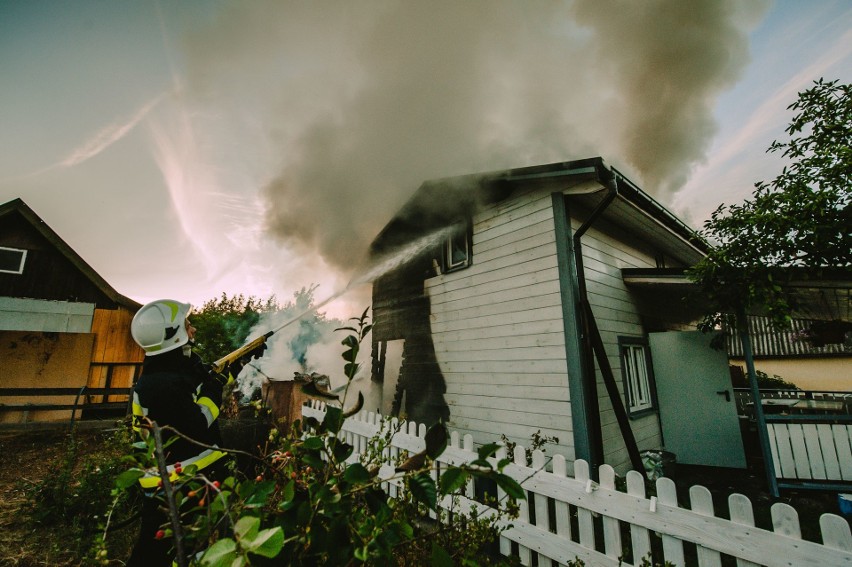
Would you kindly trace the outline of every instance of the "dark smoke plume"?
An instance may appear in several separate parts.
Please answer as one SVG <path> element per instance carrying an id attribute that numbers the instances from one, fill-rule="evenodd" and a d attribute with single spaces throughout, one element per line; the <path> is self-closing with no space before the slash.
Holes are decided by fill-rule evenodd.
<path id="1" fill-rule="evenodd" d="M 190 87 L 200 98 L 227 97 L 243 108 L 271 144 L 275 171 L 263 190 L 268 204 L 268 230 L 295 251 L 316 253 L 340 268 L 351 268 L 364 254 L 371 239 L 425 179 L 602 155 L 650 192 L 665 198 L 684 181 L 691 167 L 703 158 L 714 129 L 711 111 L 715 98 L 735 81 L 747 61 L 747 31 L 766 6 L 750 0 L 538 1 L 499 2 L 480 0 L 290 2 L 257 0 L 236 5 L 203 33 L 188 40 Z"/>

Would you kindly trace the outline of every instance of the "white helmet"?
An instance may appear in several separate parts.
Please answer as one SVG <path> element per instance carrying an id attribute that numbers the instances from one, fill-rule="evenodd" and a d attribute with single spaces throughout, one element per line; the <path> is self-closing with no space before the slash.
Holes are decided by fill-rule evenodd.
<path id="1" fill-rule="evenodd" d="M 191 305 L 173 300 L 164 299 L 151 302 L 140 308 L 133 318 L 131 325 L 131 334 L 136 343 L 143 348 L 148 356 L 153 356 L 171 351 L 188 343 L 189 339 L 185 326 L 185 319 L 191 309 Z"/>

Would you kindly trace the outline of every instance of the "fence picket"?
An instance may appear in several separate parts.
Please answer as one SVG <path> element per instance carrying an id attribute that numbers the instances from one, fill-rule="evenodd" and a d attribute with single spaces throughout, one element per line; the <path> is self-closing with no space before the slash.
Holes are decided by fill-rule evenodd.
<path id="1" fill-rule="evenodd" d="M 606 555 L 614 558 L 618 558 L 623 554 L 620 527 L 618 519 L 608 516 L 603 516 L 602 520 L 603 524 L 603 529 L 604 547 Z M 615 481 L 615 471 L 610 465 L 604 465 L 599 468 L 600 487 L 612 491 L 616 490 Z"/>
<path id="2" fill-rule="evenodd" d="M 569 541 L 571 540 L 571 534 L 570 511 L 568 503 L 562 500 L 555 500 L 555 516 L 556 534 Z M 558 454 L 553 457 L 552 466 L 552 470 L 554 475 L 559 478 L 565 478 L 567 475 L 567 468 L 564 456 Z"/>
<path id="3" fill-rule="evenodd" d="M 548 498 L 541 494 L 534 493 L 535 513 L 535 524 L 537 528 L 547 532 L 551 532 L 550 520 L 548 506 Z M 532 468 L 537 471 L 543 471 L 546 463 L 544 453 L 540 450 L 534 450 L 532 454 Z M 547 556 L 538 553 L 538 565 L 541 567 L 548 567 L 554 564 Z"/>
<path id="4" fill-rule="evenodd" d="M 850 451 L 850 439 L 852 439 L 852 426 L 846 425 L 838 425 L 832 427 L 835 439 L 835 447 L 837 451 L 838 458 L 840 465 L 842 478 L 847 481 L 852 480 L 852 451 Z"/>
<path id="5" fill-rule="evenodd" d="M 774 434 L 775 439 L 777 443 L 778 457 L 780 468 L 778 476 L 781 478 L 795 478 L 796 472 L 795 460 L 794 460 L 792 447 L 790 441 L 790 436 L 788 424 L 772 424 L 767 426 Z"/>
<path id="6" fill-rule="evenodd" d="M 805 442 L 803 429 L 801 424 L 789 423 L 787 426 L 790 436 L 790 441 L 793 453 L 793 457 L 795 465 L 795 476 L 792 478 L 807 479 L 811 479 L 812 477 L 809 458 Z"/>
<path id="7" fill-rule="evenodd" d="M 472 435 L 466 434 L 463 438 L 463 450 L 470 453 L 474 453 L 474 444 Z M 475 488 L 474 481 L 472 478 L 467 482 L 465 492 L 466 496 L 470 498 L 474 498 L 475 494 Z"/>
<path id="8" fill-rule="evenodd" d="M 755 523 L 753 509 L 751 502 L 745 495 L 735 493 L 730 495 L 728 499 L 730 518 L 732 522 L 745 526 L 754 527 Z M 739 558 L 737 558 L 737 567 L 759 567 L 757 563 Z"/>
<path id="9" fill-rule="evenodd" d="M 526 499 L 518 501 L 519 514 L 518 519 L 523 522 L 530 522 L 529 507 L 529 492 Z M 513 461 L 516 465 L 526 467 L 526 449 L 519 445 L 514 446 Z M 527 566 L 532 564 L 531 550 L 527 546 L 519 545 L 519 555 L 521 564 Z"/>
<path id="10" fill-rule="evenodd" d="M 649 531 L 645 528 L 636 524 L 631 523 L 630 526 L 634 564 L 636 564 L 651 553 L 650 536 Z M 646 495 L 645 486 L 645 479 L 644 475 L 636 471 L 629 471 L 626 478 L 627 488 L 627 493 L 640 498 L 645 499 Z"/>
<path id="11" fill-rule="evenodd" d="M 685 565 L 683 542 L 679 539 L 663 533 L 662 538 L 663 551 L 665 560 L 675 565 Z M 676 484 L 669 478 L 663 477 L 656 480 L 656 486 L 659 504 L 675 508 L 679 508 L 677 497 Z"/>
<path id="12" fill-rule="evenodd" d="M 776 503 L 771 506 L 771 515 L 774 532 L 790 538 L 801 539 L 801 531 L 797 513 L 795 509 L 788 505 L 783 503 Z"/>
<path id="13" fill-rule="evenodd" d="M 714 508 L 712 499 L 712 495 L 708 489 L 702 486 L 694 486 L 689 489 L 691 509 L 698 514 L 706 516 L 714 517 Z M 699 565 L 702 567 L 721 567 L 721 557 L 718 551 L 713 550 L 703 546 L 697 546 Z"/>
<path id="14" fill-rule="evenodd" d="M 826 480 L 826 469 L 822 451 L 820 446 L 818 430 L 816 424 L 803 424 L 802 428 L 805 441 L 812 478 Z"/>
<path id="15" fill-rule="evenodd" d="M 837 450 L 835 446 L 833 433 L 831 424 L 821 424 L 816 425 L 821 450 L 827 478 L 833 480 L 841 480 L 841 472 L 839 463 L 837 457 Z"/>
<path id="16" fill-rule="evenodd" d="M 592 514 L 589 510 L 578 506 L 577 510 L 578 520 L 578 533 L 581 546 L 591 549 L 595 549 L 595 539 Z M 589 465 L 585 460 L 579 459 L 574 462 L 575 477 L 585 488 L 586 492 L 590 493 L 594 488 L 590 475 L 590 470 Z"/>
<path id="17" fill-rule="evenodd" d="M 841 517 L 829 514 L 823 514 L 820 518 L 820 529 L 825 546 L 845 551 L 852 552 L 852 533 L 850 533 L 850 526 L 848 521 Z"/>
<path id="18" fill-rule="evenodd" d="M 503 532 L 500 536 L 499 541 L 500 551 L 502 555 L 508 557 L 512 555 L 511 548 L 512 541 Z M 501 447 L 497 452 L 495 456 L 498 460 L 506 459 L 506 447 Z M 506 494 L 498 484 L 497 493 L 498 502 L 503 502 L 506 497 Z"/>

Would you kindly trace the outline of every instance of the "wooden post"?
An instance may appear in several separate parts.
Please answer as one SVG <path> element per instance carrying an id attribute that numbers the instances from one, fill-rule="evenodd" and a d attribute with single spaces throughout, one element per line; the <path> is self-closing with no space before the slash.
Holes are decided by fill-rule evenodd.
<path id="1" fill-rule="evenodd" d="M 745 311 L 741 307 L 736 314 L 737 328 L 742 347 L 747 370 L 748 381 L 751 389 L 758 434 L 761 450 L 763 457 L 766 477 L 769 490 L 773 497 L 779 497 L 779 490 L 769 440 L 767 427 L 762 405 L 761 398 L 754 365 L 753 353 L 749 336 Z"/>

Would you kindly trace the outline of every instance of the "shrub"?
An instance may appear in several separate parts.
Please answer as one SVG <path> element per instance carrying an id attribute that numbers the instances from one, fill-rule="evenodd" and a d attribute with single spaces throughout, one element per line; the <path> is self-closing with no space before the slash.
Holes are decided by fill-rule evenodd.
<path id="1" fill-rule="evenodd" d="M 235 473 L 218 484 L 188 466 L 174 483 L 164 482 L 162 499 L 174 511 L 172 523 L 163 527 L 164 536 L 174 540 L 178 564 L 193 562 L 209 566 L 280 565 L 284 557 L 287 565 L 417 565 L 429 563 L 435 565 L 506 563 L 505 559 L 489 553 L 499 533 L 498 520 L 525 491 L 501 470 L 509 461 L 492 459 L 500 445 L 492 444 L 479 448 L 479 458 L 463 466 L 443 468 L 439 483 L 432 478 L 434 463 L 447 446 L 447 431 L 441 423 L 430 428 L 425 437 L 425 449 L 419 454 L 402 456 L 397 462 L 389 462 L 385 451 L 395 431 L 388 421 L 381 433 L 369 441 L 367 450 L 356 460 L 351 458 L 355 449 L 339 435 L 346 418 L 360 410 L 364 400 L 360 394 L 353 408 L 346 410 L 349 386 L 360 368 L 357 362 L 360 345 L 371 330 L 366 311 L 351 326 L 338 329 L 350 333 L 342 340 L 345 377 L 349 380 L 340 400 L 310 383 L 302 387 L 306 392 L 340 404 L 328 406 L 323 421 L 311 417 L 295 423 L 286 436 L 273 429 L 265 446 L 255 458 L 257 475 L 253 478 Z M 441 510 L 437 503 L 444 497 L 456 502 L 455 494 L 471 479 L 481 479 L 502 488 L 509 497 L 500 514 L 486 518 L 461 510 L 452 514 Z M 145 467 L 155 462 L 162 453 L 158 424 L 152 423 L 148 441 L 136 444 L 142 451 L 135 466 L 117 477 L 118 488 L 133 486 Z M 400 498 L 391 498 L 381 489 L 385 482 L 394 482 L 404 489 Z"/>

